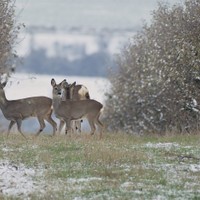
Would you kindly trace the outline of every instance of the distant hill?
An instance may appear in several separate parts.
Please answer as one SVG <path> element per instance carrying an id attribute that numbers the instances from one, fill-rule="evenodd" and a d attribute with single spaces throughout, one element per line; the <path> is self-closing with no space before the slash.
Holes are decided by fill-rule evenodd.
<path id="1" fill-rule="evenodd" d="M 61 75 L 64 73 L 69 75 L 82 76 L 95 76 L 106 77 L 111 69 L 115 70 L 115 54 L 119 52 L 135 33 L 137 29 L 127 29 L 123 30 L 113 29 L 104 29 L 100 30 L 75 28 L 59 30 L 54 28 L 34 27 L 30 27 L 25 34 L 25 37 L 20 44 L 18 51 L 22 62 L 19 62 L 17 68 L 17 72 L 23 72 L 45 74 L 54 74 Z"/>

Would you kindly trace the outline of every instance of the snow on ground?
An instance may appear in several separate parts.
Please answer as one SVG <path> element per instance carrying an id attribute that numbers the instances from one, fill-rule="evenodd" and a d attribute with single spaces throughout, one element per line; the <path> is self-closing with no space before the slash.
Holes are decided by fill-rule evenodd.
<path id="1" fill-rule="evenodd" d="M 191 164 L 189 168 L 190 171 L 195 172 L 200 172 L 200 165 L 196 164 Z"/>
<path id="2" fill-rule="evenodd" d="M 26 197 L 27 200 L 29 195 L 29 194 L 35 192 L 33 191 L 41 189 L 39 185 L 38 186 L 38 182 L 34 181 L 34 177 L 39 174 L 33 169 L 31 168 L 26 168 L 23 164 L 17 165 L 8 161 L 0 161 L 0 192 L 4 195 L 12 196 L 16 196 L 20 197 L 21 196 Z"/>
<path id="3" fill-rule="evenodd" d="M 158 143 L 156 144 L 148 142 L 145 146 L 151 148 L 161 148 L 170 149 L 174 147 L 178 148 L 179 146 L 179 144 L 175 143 Z"/>
<path id="4" fill-rule="evenodd" d="M 99 184 L 103 183 L 106 179 L 99 177 L 82 177 L 77 179 L 73 178 L 68 178 L 65 182 L 61 183 L 59 180 L 52 182 L 47 182 L 44 177 L 45 177 L 45 169 L 42 168 L 42 166 L 38 168 L 28 168 L 21 164 L 16 164 L 10 161 L 6 160 L 0 160 L 0 192 L 5 196 L 17 196 L 24 199 L 29 199 L 30 194 L 35 192 L 46 193 L 45 188 L 51 188 L 52 184 L 54 191 L 59 190 L 61 184 L 65 184 L 65 186 L 69 191 L 74 190 L 79 191 L 83 191 L 87 188 L 92 184 L 98 182 Z M 128 163 L 120 168 L 124 170 L 128 168 L 136 168 L 140 167 L 147 169 L 153 169 L 158 171 L 166 171 L 165 179 L 170 183 L 174 183 L 181 184 L 183 176 L 187 176 L 188 172 L 193 172 L 200 173 L 200 164 L 188 163 L 183 163 L 185 162 L 177 164 L 165 163 L 145 164 L 141 166 L 135 165 L 128 165 Z M 183 148 L 186 146 L 177 145 L 177 143 L 148 143 L 143 147 L 160 149 L 172 147 L 179 148 Z M 120 188 L 121 191 L 129 191 L 135 186 L 133 182 L 129 179 L 121 183 Z M 14 151 L 11 148 L 3 147 L 3 152 Z M 139 190 L 134 190 L 134 193 L 140 194 L 145 191 Z M 138 182 L 137 188 L 140 184 L 142 189 L 143 183 Z M 179 192 L 175 189 L 170 191 L 172 193 Z M 74 199 L 82 199 L 80 196 Z M 167 199 L 164 195 L 162 199 Z M 98 199 L 98 193 L 95 197 Z M 33 148 L 37 148 L 37 146 L 33 146 Z M 179 173 L 183 174 L 179 177 Z M 159 199 L 157 195 L 157 199 Z"/>
<path id="5" fill-rule="evenodd" d="M 76 84 L 81 84 L 85 85 L 88 89 L 90 93 L 91 99 L 94 99 L 103 103 L 105 99 L 105 95 L 104 94 L 109 88 L 109 82 L 107 79 L 98 77 L 89 77 L 69 76 L 45 75 L 16 73 L 11 76 L 5 88 L 5 92 L 7 97 L 9 100 L 23 98 L 33 96 L 41 96 L 39 95 L 47 96 L 51 98 L 52 94 L 51 79 L 54 78 L 58 83 L 65 79 L 68 81 L 66 82 L 72 83 L 76 80 Z"/>

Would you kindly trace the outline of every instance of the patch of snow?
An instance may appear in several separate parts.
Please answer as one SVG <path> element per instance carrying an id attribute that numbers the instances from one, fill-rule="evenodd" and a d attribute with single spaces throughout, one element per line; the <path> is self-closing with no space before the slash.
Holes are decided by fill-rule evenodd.
<path id="1" fill-rule="evenodd" d="M 80 183 L 94 181 L 101 181 L 102 179 L 103 178 L 95 177 L 89 177 L 87 178 L 79 178 L 81 179 L 71 178 L 67 179 L 67 183 L 68 182 L 73 184 L 74 183 Z"/>
<path id="2" fill-rule="evenodd" d="M 27 200 L 29 195 L 30 194 L 38 189 L 39 189 L 39 187 L 34 180 L 35 175 L 36 177 L 36 172 L 34 169 L 25 167 L 23 164 L 17 165 L 8 161 L 0 161 L 0 191 L 3 195 L 10 196 L 17 196 L 26 197 Z"/>
<path id="3" fill-rule="evenodd" d="M 150 142 L 146 144 L 145 147 L 152 148 L 174 148 L 174 147 L 178 148 L 180 145 L 176 143 L 150 143 Z"/>
<path id="4" fill-rule="evenodd" d="M 156 200 L 166 200 L 168 199 L 164 196 L 158 195 L 157 197 L 156 195 Z"/>
<path id="5" fill-rule="evenodd" d="M 128 188 L 133 186 L 133 183 L 131 182 L 125 182 L 121 184 L 121 187 L 124 188 Z"/>
<path id="6" fill-rule="evenodd" d="M 191 164 L 189 168 L 190 171 L 195 172 L 200 172 L 200 165 L 195 164 Z"/>
<path id="7" fill-rule="evenodd" d="M 4 152 L 9 152 L 14 151 L 12 149 L 7 147 L 3 147 L 1 150 Z"/>
<path id="8" fill-rule="evenodd" d="M 68 186 L 68 189 L 72 190 L 81 191 L 85 189 L 88 185 L 89 184 L 91 183 L 89 182 L 96 181 L 100 181 L 103 179 L 96 177 L 90 177 L 86 178 L 78 178 L 80 179 L 72 178 L 68 178 L 66 182 L 67 182 Z"/>
<path id="9" fill-rule="evenodd" d="M 16 151 L 12 149 L 5 146 L 4 148 L 3 146 L 1 150 L 4 152 L 11 152 Z M 18 152 L 21 152 L 25 150 L 22 148 L 18 148 Z"/>

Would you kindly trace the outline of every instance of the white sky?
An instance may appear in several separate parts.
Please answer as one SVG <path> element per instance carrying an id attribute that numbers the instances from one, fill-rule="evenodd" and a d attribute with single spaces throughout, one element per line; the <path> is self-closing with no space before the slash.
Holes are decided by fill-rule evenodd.
<path id="1" fill-rule="evenodd" d="M 62 28 L 65 27 L 76 27 L 99 28 L 105 27 L 116 28 L 131 28 L 136 26 L 141 25 L 143 20 L 149 21 L 151 15 L 151 11 L 156 9 L 157 4 L 158 0 L 16 0 L 16 13 L 20 22 L 24 22 L 27 26 L 32 25 L 39 25 L 54 26 Z M 172 4 L 181 3 L 185 0 L 165 0 L 161 2 L 167 2 L 171 5 Z"/>

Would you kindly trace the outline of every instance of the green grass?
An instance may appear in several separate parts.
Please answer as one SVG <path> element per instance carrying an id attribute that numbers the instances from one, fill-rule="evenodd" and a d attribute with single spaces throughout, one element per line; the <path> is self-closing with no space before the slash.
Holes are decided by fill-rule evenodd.
<path id="1" fill-rule="evenodd" d="M 0 138 L 0 161 L 8 161 L 17 165 L 23 164 L 28 168 L 34 169 L 36 173 L 32 178 L 34 182 L 35 187 L 31 193 L 27 196 L 31 199 L 124 199 L 200 199 L 200 135 L 156 136 L 144 136 L 140 137 L 123 134 L 107 134 L 100 140 L 96 135 L 92 137 L 83 133 L 80 135 L 75 135 L 67 136 L 63 135 L 54 137 L 50 137 L 46 135 L 41 135 L 36 138 L 29 135 L 27 141 L 22 138 L 19 134 L 11 134 L 8 139 L 1 135 Z M 0 192 L 0 199 L 24 199 L 23 194 L 14 197 Z"/>

